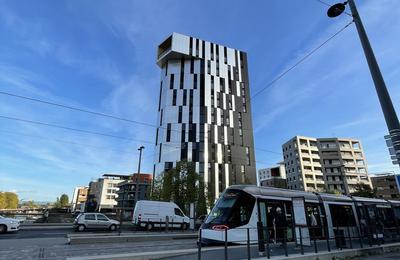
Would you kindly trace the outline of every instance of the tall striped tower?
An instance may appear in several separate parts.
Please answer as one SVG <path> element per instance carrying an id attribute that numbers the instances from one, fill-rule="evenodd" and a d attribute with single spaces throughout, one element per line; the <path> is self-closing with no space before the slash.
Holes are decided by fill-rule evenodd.
<path id="1" fill-rule="evenodd" d="M 161 74 L 158 111 L 158 126 L 156 136 L 156 152 L 154 170 L 156 175 L 175 166 L 177 161 L 187 160 L 195 163 L 196 170 L 203 178 L 210 192 L 217 198 L 226 187 L 233 184 L 256 183 L 256 172 L 251 113 L 249 84 L 247 66 L 247 54 L 241 51 L 181 34 L 174 33 L 158 46 L 157 63 L 161 69 Z"/>

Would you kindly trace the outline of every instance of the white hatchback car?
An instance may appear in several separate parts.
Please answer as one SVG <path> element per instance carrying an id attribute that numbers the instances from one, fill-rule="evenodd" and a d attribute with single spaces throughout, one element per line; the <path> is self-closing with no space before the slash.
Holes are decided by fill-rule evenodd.
<path id="1" fill-rule="evenodd" d="M 6 218 L 2 216 L 0 216 L 0 234 L 2 233 L 18 231 L 19 229 L 20 223 L 21 222 L 16 219 L 10 218 Z"/>

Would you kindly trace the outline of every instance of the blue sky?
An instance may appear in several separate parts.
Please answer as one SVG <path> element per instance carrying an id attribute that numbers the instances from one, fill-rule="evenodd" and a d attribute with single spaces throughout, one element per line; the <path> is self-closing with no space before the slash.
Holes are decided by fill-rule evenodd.
<path id="1" fill-rule="evenodd" d="M 121 1 L 0 1 L 0 90 L 26 96 L 58 102 L 153 124 L 156 120 L 160 72 L 155 62 L 156 46 L 174 31 L 243 50 L 248 53 L 251 92 L 255 93 L 275 77 L 350 21 L 350 17 L 344 15 L 335 19 L 326 18 L 326 6 L 315 0 L 292 1 L 288 0 L 250 1 Z M 353 24 L 310 58 L 252 101 L 255 147 L 275 151 L 275 153 L 256 151 L 257 168 L 269 167 L 280 160 L 281 144 L 295 135 L 322 137 L 336 136 L 358 138 L 363 144 L 370 172 L 398 171 L 399 167 L 391 165 L 383 137 L 387 131 L 375 91 L 354 25 Z M 0 190 L 17 191 L 22 200 L 54 201 L 61 193 L 72 194 L 73 186 L 84 185 L 105 173 L 131 173 L 137 170 L 137 149 L 141 143 L 98 136 L 18 122 L 0 118 Z M 400 2 L 396 0 L 358 0 L 359 10 L 397 111 L 400 113 L 400 43 Z M 15 117 L 112 134 L 141 140 L 154 141 L 155 129 L 133 124 L 57 108 L 0 95 L 0 116 Z M 151 172 L 154 148 L 145 143 L 142 172 Z"/>

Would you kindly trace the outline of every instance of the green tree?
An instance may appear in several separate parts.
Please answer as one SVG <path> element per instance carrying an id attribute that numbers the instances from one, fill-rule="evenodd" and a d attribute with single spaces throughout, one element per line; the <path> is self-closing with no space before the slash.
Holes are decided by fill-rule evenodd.
<path id="1" fill-rule="evenodd" d="M 162 183 L 161 200 L 164 201 L 171 201 L 172 197 L 173 187 L 173 173 L 172 169 L 170 169 L 162 174 Z"/>
<path id="2" fill-rule="evenodd" d="M 196 211 L 196 215 L 199 216 L 207 213 L 207 202 L 205 194 L 206 189 L 205 188 L 204 180 L 200 177 L 199 179 L 198 186 L 198 194 Z"/>
<path id="3" fill-rule="evenodd" d="M 350 194 L 353 196 L 357 196 L 371 198 L 375 198 L 376 196 L 376 189 L 372 189 L 369 185 L 363 183 L 359 183 L 355 185 L 354 188 L 355 191 Z"/>
<path id="4" fill-rule="evenodd" d="M 2 196 L 0 196 L 4 199 L 0 199 L 0 203 L 4 204 L 2 206 L 4 207 L 0 207 L 1 208 L 10 209 L 14 209 L 18 208 L 19 199 L 17 194 L 12 192 L 1 192 Z"/>
<path id="5" fill-rule="evenodd" d="M 62 194 L 59 200 L 60 204 L 60 207 L 63 208 L 69 205 L 69 199 L 67 194 Z"/>
<path id="6" fill-rule="evenodd" d="M 150 195 L 150 199 L 153 200 L 157 201 L 161 200 L 162 186 L 163 184 L 162 179 L 162 175 L 160 175 L 156 177 L 155 178 L 153 181 L 152 187 L 149 186 L 149 188 L 151 191 Z"/>
<path id="7" fill-rule="evenodd" d="M 6 207 L 6 200 L 4 192 L 0 192 L 0 209 L 5 209 Z"/>

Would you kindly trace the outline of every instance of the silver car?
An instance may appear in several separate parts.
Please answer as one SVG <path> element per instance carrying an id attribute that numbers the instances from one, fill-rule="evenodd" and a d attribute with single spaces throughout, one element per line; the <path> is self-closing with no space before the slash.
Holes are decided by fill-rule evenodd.
<path id="1" fill-rule="evenodd" d="M 87 229 L 107 229 L 111 231 L 115 231 L 118 227 L 120 224 L 120 222 L 109 218 L 103 214 L 99 213 L 80 213 L 75 219 L 73 225 L 76 230 L 80 232 L 81 232 Z"/>

